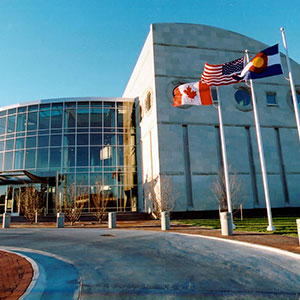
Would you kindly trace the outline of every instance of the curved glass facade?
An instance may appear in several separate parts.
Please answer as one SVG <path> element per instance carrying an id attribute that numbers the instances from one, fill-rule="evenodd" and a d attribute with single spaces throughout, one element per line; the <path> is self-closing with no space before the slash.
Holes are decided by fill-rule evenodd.
<path id="1" fill-rule="evenodd" d="M 48 213 L 55 211 L 55 199 L 63 202 L 71 187 L 75 187 L 74 196 L 85 211 L 92 211 L 94 205 L 93 196 L 96 192 L 96 186 L 100 184 L 109 200 L 108 206 L 118 211 L 136 210 L 136 160 L 135 137 L 134 102 L 130 99 L 106 98 L 69 98 L 66 99 L 43 100 L 22 105 L 0 109 L 0 169 L 1 173 L 25 170 L 37 176 L 59 178 L 59 190 L 56 194 L 57 186 L 40 184 L 39 191 L 46 194 L 44 204 Z M 15 189 L 21 190 L 20 184 L 16 186 L 11 186 L 12 201 L 8 206 L 17 213 L 21 211 L 14 197 Z M 2 185 L 1 190 L 2 199 L 5 192 L 7 198 L 9 186 Z"/>

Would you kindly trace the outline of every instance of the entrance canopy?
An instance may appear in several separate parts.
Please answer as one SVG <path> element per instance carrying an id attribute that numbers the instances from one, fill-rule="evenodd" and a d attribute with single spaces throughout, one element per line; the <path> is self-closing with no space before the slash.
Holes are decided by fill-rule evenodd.
<path id="1" fill-rule="evenodd" d="M 26 170 L 21 170 L 19 171 L 10 171 L 0 172 L 0 186 L 3 185 L 8 185 L 29 184 L 39 183 L 44 184 L 48 184 L 51 186 L 55 186 L 55 182 L 56 178 L 55 176 L 50 176 L 44 177 L 38 176 Z"/>

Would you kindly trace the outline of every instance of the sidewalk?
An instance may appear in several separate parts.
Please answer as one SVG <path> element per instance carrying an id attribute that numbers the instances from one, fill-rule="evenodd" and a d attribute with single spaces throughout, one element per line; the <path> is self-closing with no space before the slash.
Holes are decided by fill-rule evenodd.
<path id="1" fill-rule="evenodd" d="M 0 251 L 0 299 L 17 299 L 26 289 L 30 283 L 33 273 L 31 265 L 23 258 L 17 255 L 11 253 Z M 226 237 L 221 235 L 220 230 L 197 227 L 172 223 L 170 232 L 193 234 L 201 235 L 246 242 L 256 244 L 272 247 L 300 254 L 300 249 L 297 237 L 284 236 L 273 234 L 260 233 L 240 232 L 235 231 L 233 236 Z M 117 229 L 136 230 L 143 230 L 156 231 L 160 232 L 160 221 L 156 220 L 150 220 L 146 221 L 117 221 Z M 55 223 L 42 223 L 38 224 L 20 223 L 12 223 L 10 228 L 28 228 L 55 227 Z M 71 228 L 107 228 L 107 223 L 99 224 L 96 222 L 81 222 L 76 224 Z M 66 223 L 66 228 L 71 227 Z"/>

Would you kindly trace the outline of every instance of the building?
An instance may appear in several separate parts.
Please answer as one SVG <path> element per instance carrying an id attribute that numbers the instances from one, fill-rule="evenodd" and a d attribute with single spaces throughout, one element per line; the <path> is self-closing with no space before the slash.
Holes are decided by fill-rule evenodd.
<path id="1" fill-rule="evenodd" d="M 0 214 L 5 210 L 15 215 L 22 213 L 22 199 L 26 198 L 29 190 L 33 188 L 40 199 L 40 207 L 44 208 L 46 214 L 55 212 L 57 205 L 63 206 L 73 198 L 77 205 L 87 212 L 92 211 L 95 206 L 96 194 L 101 193 L 107 200 L 110 208 L 119 211 L 133 211 L 137 209 L 135 142 L 134 103 L 132 99 L 105 98 L 70 98 L 37 101 L 0 108 Z"/>
<path id="2" fill-rule="evenodd" d="M 266 48 L 265 44 L 234 32 L 203 25 L 169 23 L 171 24 L 152 24 L 147 38 L 125 90 L 122 98 L 79 98 L 44 100 L 0 108 L 0 213 L 5 210 L 17 214 L 22 213 L 22 198 L 31 187 L 43 198 L 42 203 L 46 213 L 53 213 L 58 205 L 63 205 L 68 199 L 75 199 L 77 205 L 89 213 L 95 206 L 95 195 L 100 191 L 104 198 L 109 200 L 109 208 L 119 211 L 150 211 L 144 189 L 145 183 L 154 181 L 163 174 L 170 177 L 178 194 L 175 211 L 196 211 L 217 210 L 218 204 L 210 199 L 212 186 L 222 165 L 218 115 L 215 106 L 183 108 L 172 107 L 173 90 L 178 84 L 200 80 L 205 62 L 220 64 L 243 56 L 246 48 L 252 56 Z M 300 148 L 291 98 L 289 83 L 282 75 L 254 81 L 258 105 L 272 207 L 300 207 L 300 192 L 298 185 L 300 178 Z M 265 203 L 249 87 L 244 82 L 233 85 L 220 87 L 219 92 L 222 103 L 228 161 L 232 172 L 236 172 L 245 186 L 244 208 L 265 208 Z M 300 66 L 292 61 L 293 73 L 300 103 Z M 281 54 L 283 68 L 287 70 L 285 56 Z"/>
<path id="3" fill-rule="evenodd" d="M 217 203 L 211 200 L 211 188 L 222 165 L 217 108 L 212 106 L 183 109 L 172 107 L 172 91 L 179 84 L 200 80 L 205 61 L 211 64 L 220 64 L 242 57 L 246 48 L 252 56 L 269 46 L 240 34 L 218 28 L 202 25 L 169 23 L 171 24 L 152 24 L 147 38 L 126 88 L 122 97 L 131 97 L 138 98 L 137 112 L 139 116 L 137 123 L 137 145 L 138 167 L 139 207 L 146 207 L 148 203 L 142 203 L 143 195 L 142 187 L 144 183 L 162 174 L 169 175 L 180 194 L 176 204 L 176 211 L 200 211 L 217 209 Z M 271 203 L 272 207 L 300 207 L 300 191 L 298 187 L 300 180 L 300 147 L 292 104 L 289 82 L 281 75 L 253 81 L 257 98 L 269 185 Z M 219 92 L 223 107 L 223 119 L 225 130 L 228 163 L 245 185 L 245 200 L 243 206 L 249 209 L 265 207 L 265 203 L 249 86 L 244 83 L 219 87 Z M 291 60 L 298 98 L 300 102 L 300 66 Z M 281 54 L 283 69 L 287 70 L 285 55 Z M 278 32 L 278 42 L 281 36 Z"/>

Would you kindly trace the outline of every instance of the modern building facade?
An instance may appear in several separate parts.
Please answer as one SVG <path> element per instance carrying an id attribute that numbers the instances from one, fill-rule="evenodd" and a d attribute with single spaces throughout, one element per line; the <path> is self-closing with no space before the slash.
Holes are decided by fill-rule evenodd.
<path id="1" fill-rule="evenodd" d="M 26 189 L 33 187 L 42 200 L 41 206 L 45 208 L 45 213 L 53 213 L 58 205 L 62 205 L 71 197 L 75 199 L 77 205 L 85 211 L 92 211 L 95 206 L 95 195 L 101 191 L 102 195 L 109 199 L 108 204 L 110 208 L 119 211 L 136 210 L 137 203 L 134 107 L 133 99 L 103 98 L 70 98 L 62 99 L 43 100 L 1 108 L 0 113 L 0 204 L 1 213 L 5 210 L 17 215 L 22 213 L 22 200 L 26 195 Z"/>
<path id="2" fill-rule="evenodd" d="M 175 211 L 194 211 L 217 210 L 219 205 L 211 199 L 211 189 L 222 166 L 218 112 L 214 106 L 183 108 L 172 107 L 173 89 L 180 84 L 199 80 L 205 63 L 221 64 L 243 56 L 246 48 L 252 56 L 269 46 L 251 38 L 226 30 L 202 25 L 169 23 L 171 24 L 152 24 L 147 38 L 122 98 L 79 98 L 44 100 L 0 108 L 0 213 L 5 210 L 17 214 L 22 213 L 21 197 L 29 183 L 42 195 L 46 213 L 51 213 L 69 197 L 75 199 L 77 205 L 89 213 L 95 206 L 94 199 L 97 188 L 108 199 L 110 208 L 119 211 L 150 211 L 144 188 L 145 184 L 157 179 L 163 174 L 170 178 L 179 196 L 176 202 Z M 254 87 L 258 105 L 271 202 L 271 207 L 300 207 L 300 147 L 292 103 L 289 83 L 283 75 L 255 80 Z M 250 90 L 246 82 L 233 85 L 219 87 L 225 133 L 228 163 L 244 185 L 244 209 L 265 208 L 265 202 L 252 107 Z M 292 67 L 299 103 L 300 99 L 300 66 L 292 60 Z M 283 69 L 287 70 L 285 56 L 281 54 Z"/>

